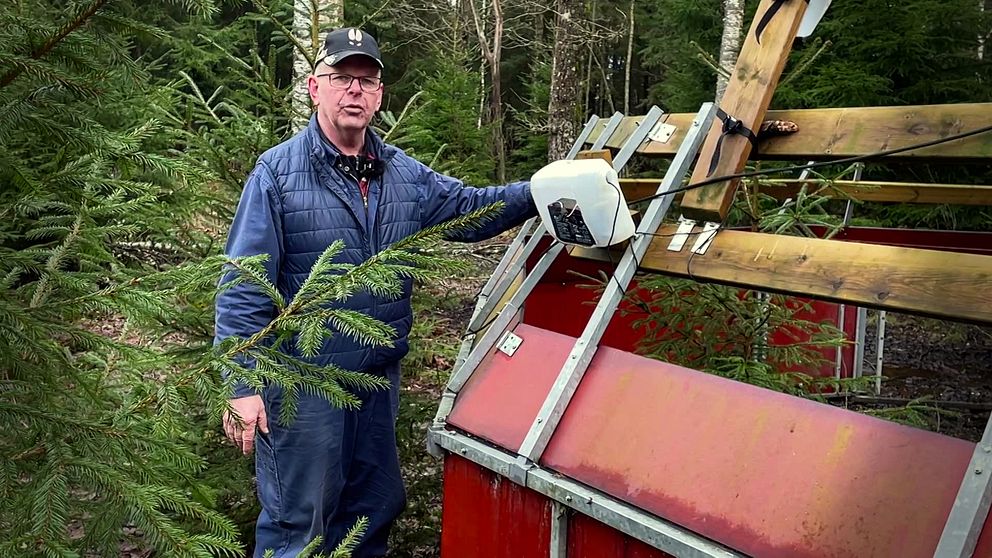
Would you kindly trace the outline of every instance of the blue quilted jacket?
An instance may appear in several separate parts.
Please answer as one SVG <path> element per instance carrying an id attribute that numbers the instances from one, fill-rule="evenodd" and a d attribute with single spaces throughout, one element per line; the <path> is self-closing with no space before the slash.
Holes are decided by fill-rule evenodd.
<path id="1" fill-rule="evenodd" d="M 370 130 L 365 143 L 385 165 L 384 174 L 370 184 L 366 209 L 356 182 L 333 168 L 338 152 L 322 136 L 314 116 L 307 127 L 292 138 L 266 151 L 259 159 L 244 188 L 228 238 L 226 252 L 231 258 L 266 253 L 270 256 L 266 266 L 269 278 L 288 302 L 295 295 L 319 255 L 335 240 L 344 240 L 345 248 L 335 261 L 358 264 L 397 241 L 421 229 L 500 201 L 507 206 L 497 219 L 457 239 L 471 242 L 494 236 L 536 214 L 526 181 L 501 187 L 471 188 L 450 177 L 437 173 L 395 147 L 386 144 Z M 395 363 L 407 353 L 412 317 L 411 296 L 412 281 L 406 280 L 400 298 L 388 300 L 361 291 L 344 302 L 342 306 L 363 312 L 394 327 L 397 333 L 393 347 L 370 348 L 338 333 L 327 340 L 313 363 L 321 365 L 334 364 L 349 370 L 367 370 Z M 244 284 L 220 293 L 216 302 L 215 342 L 231 336 L 247 337 L 267 325 L 275 315 L 274 304 L 254 287 Z M 254 393 L 245 386 L 236 387 L 235 397 Z"/>

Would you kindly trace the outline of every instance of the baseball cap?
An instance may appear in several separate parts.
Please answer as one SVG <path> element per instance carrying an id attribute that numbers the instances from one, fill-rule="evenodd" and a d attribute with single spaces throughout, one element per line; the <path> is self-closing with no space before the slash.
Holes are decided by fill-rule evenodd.
<path id="1" fill-rule="evenodd" d="M 378 45 L 372 35 L 355 28 L 342 28 L 327 33 L 323 46 L 317 54 L 316 63 L 323 62 L 330 66 L 336 65 L 346 58 L 355 55 L 363 55 L 373 59 L 380 67 L 384 67 Z"/>

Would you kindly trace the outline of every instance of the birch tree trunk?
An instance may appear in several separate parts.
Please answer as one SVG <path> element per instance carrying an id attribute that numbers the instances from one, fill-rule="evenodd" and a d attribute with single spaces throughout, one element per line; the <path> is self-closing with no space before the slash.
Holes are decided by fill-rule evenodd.
<path id="1" fill-rule="evenodd" d="M 504 22 L 502 11 L 501 0 L 491 0 L 493 20 L 492 42 L 491 46 L 484 30 L 484 20 L 480 18 L 474 2 L 470 2 L 473 16 L 481 50 L 486 64 L 489 68 L 489 74 L 491 85 L 489 109 L 489 121 L 492 126 L 492 138 L 494 153 L 497 164 L 497 178 L 499 182 L 506 182 L 506 166 L 505 143 L 503 131 L 503 113 L 501 89 L 501 63 Z"/>
<path id="2" fill-rule="evenodd" d="M 982 30 L 979 36 L 977 54 L 977 58 L 979 61 L 983 61 L 987 43 L 990 38 L 992 38 L 992 30 Z M 979 5 L 979 12 L 983 15 L 987 12 L 992 11 L 992 0 L 980 0 Z"/>
<path id="3" fill-rule="evenodd" d="M 294 11 L 293 30 L 299 40 L 308 50 L 309 56 L 314 56 L 320 48 L 324 34 L 328 31 L 343 25 L 343 16 L 344 0 L 294 0 Z M 307 125 L 312 111 L 311 103 L 306 85 L 307 77 L 312 70 L 305 54 L 297 49 L 294 59 L 292 104 L 293 114 L 293 130 L 298 131 Z"/>
<path id="4" fill-rule="evenodd" d="M 631 70 L 633 62 L 633 50 L 635 22 L 634 16 L 635 0 L 631 0 L 629 10 L 628 42 L 627 47 L 625 66 L 624 97 L 624 115 L 630 115 L 630 97 L 631 75 Z"/>
<path id="5" fill-rule="evenodd" d="M 724 10 L 724 24 L 719 55 L 719 64 L 728 74 L 732 72 L 740 51 L 743 31 L 744 11 L 745 0 L 723 0 Z M 722 75 L 717 75 L 716 102 L 719 103 L 725 93 L 728 83 L 727 78 Z"/>
<path id="6" fill-rule="evenodd" d="M 548 157 L 553 161 L 563 158 L 568 152 L 577 134 L 579 116 L 578 112 L 579 76 L 578 70 L 581 36 L 578 18 L 582 12 L 583 4 L 576 0 L 557 0 L 554 36 L 554 48 L 552 64 L 549 105 L 548 110 L 549 142 Z"/>

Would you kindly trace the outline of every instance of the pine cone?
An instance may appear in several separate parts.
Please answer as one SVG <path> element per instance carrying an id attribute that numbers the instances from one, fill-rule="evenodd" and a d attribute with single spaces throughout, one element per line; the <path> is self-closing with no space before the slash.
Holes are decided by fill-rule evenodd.
<path id="1" fill-rule="evenodd" d="M 792 134 L 798 132 L 799 128 L 797 124 L 791 121 L 775 120 L 767 120 L 761 123 L 759 131 L 759 138 L 770 137 Z"/>

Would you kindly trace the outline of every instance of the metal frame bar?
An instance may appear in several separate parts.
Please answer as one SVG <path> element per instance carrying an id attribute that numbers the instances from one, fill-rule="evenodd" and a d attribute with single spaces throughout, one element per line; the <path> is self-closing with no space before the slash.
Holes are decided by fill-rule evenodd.
<path id="1" fill-rule="evenodd" d="M 842 376 L 843 355 L 844 345 L 838 345 L 835 350 L 835 379 L 840 380 Z M 838 311 L 837 326 L 843 333 L 845 324 L 847 304 L 838 304 Z"/>
<path id="2" fill-rule="evenodd" d="M 534 253 L 545 232 L 543 225 L 534 217 L 525 222 L 512 243 L 507 249 L 490 278 L 480 291 L 474 310 L 457 355 L 453 373 L 443 394 L 433 422 L 433 428 L 443 428 L 453 406 L 455 396 L 464 384 L 471 372 L 463 373 L 465 363 L 471 355 L 477 334 L 484 326 L 483 320 L 488 318 L 509 288 L 515 278 L 523 269 L 529 256 Z M 593 115 L 587 122 L 567 154 L 565 159 L 574 159 L 581 150 L 591 133 L 598 124 L 600 117 Z M 617 112 L 607 124 L 607 129 L 616 129 L 623 120 L 623 115 Z M 443 455 L 441 450 L 428 438 L 427 449 L 430 454 L 439 458 Z M 555 252 L 544 268 L 545 271 L 562 249 L 551 247 L 550 251 Z M 518 313 L 526 294 L 532 289 L 533 284 L 519 301 L 510 317 Z M 602 133 L 595 143 L 604 145 L 608 138 Z M 522 244 L 523 249 L 516 261 L 511 262 Z M 496 326 L 502 314 L 490 326 Z M 524 241 L 529 233 L 531 237 L 524 246 Z M 545 261 L 543 257 L 538 266 L 542 266 Z M 503 328 L 513 320 L 507 319 Z"/>
<path id="3" fill-rule="evenodd" d="M 840 380 L 842 376 L 843 350 L 843 346 L 836 347 L 835 376 L 836 380 Z M 853 204 L 854 200 L 849 199 L 846 204 L 842 222 L 844 227 L 848 226 L 853 215 Z M 838 326 L 843 332 L 845 324 L 847 304 L 839 304 Z M 862 180 L 863 171 L 865 167 L 864 163 L 859 162 L 855 164 L 854 174 L 852 182 L 856 183 Z M 805 169 L 804 173 L 808 174 L 809 169 Z M 857 359 L 857 351 L 855 351 L 855 359 Z M 854 377 L 854 371 L 852 370 L 852 377 Z M 878 389 L 876 389 L 876 394 L 878 393 Z"/>
<path id="4" fill-rule="evenodd" d="M 876 336 L 876 353 L 875 384 L 874 389 L 876 395 L 880 395 L 882 372 L 884 364 L 884 351 L 886 320 L 887 312 L 881 309 L 878 313 Z"/>
<path id="5" fill-rule="evenodd" d="M 614 498 L 600 491 L 543 469 L 534 468 L 521 478 L 510 478 L 519 484 L 537 492 L 568 508 L 584 514 L 631 537 L 679 558 L 746 558 L 742 554 L 684 528 Z M 509 476 L 515 467 L 513 455 L 456 432 L 444 430 L 431 432 L 439 446 L 452 453 L 467 459 L 502 476 Z"/>
<path id="6" fill-rule="evenodd" d="M 981 440 L 976 446 L 944 528 L 934 556 L 941 558 L 964 558 L 972 556 L 988 515 L 992 498 L 992 417 L 991 415 Z"/>
<path id="7" fill-rule="evenodd" d="M 651 201 L 638 228 L 639 235 L 630 243 L 598 303 L 580 338 L 576 342 L 524 440 L 519 451 L 518 465 L 525 469 L 539 460 L 597 350 L 601 339 L 611 319 L 653 238 L 649 235 L 657 230 L 672 202 L 672 196 L 661 196 Z M 700 109 L 657 191 L 663 193 L 678 187 L 692 163 L 709 130 L 715 115 L 715 104 L 705 102 Z M 649 114 L 652 118 L 645 117 L 627 145 L 639 145 L 661 116 L 661 111 L 655 107 Z M 626 164 L 626 157 L 618 156 L 614 163 L 616 169 Z"/>
<path id="8" fill-rule="evenodd" d="M 515 239 L 507 249 L 493 273 L 481 291 L 473 315 L 467 328 L 469 332 L 475 331 L 482 327 L 483 321 L 490 315 L 517 275 L 524 267 L 526 260 L 536 247 L 536 243 L 529 245 L 530 251 L 525 250 L 511 266 L 511 261 L 516 251 L 523 245 L 528 234 L 540 238 L 544 232 L 543 227 L 536 216 L 525 222 Z M 592 116 L 587 122 L 564 159 L 574 159 L 581 150 L 591 133 L 599 122 L 598 116 Z M 473 339 L 469 338 L 465 341 L 471 345 Z M 536 223 L 538 228 L 532 231 Z M 608 138 L 601 138 L 604 143 Z"/>
<path id="9" fill-rule="evenodd" d="M 568 552 L 568 544 L 569 508 L 558 501 L 552 501 L 551 516 L 551 529 L 549 551 L 550 558 L 567 558 Z"/>
<path id="10" fill-rule="evenodd" d="M 434 428 L 443 428 L 454 404 L 455 397 L 502 335 L 516 317 L 526 298 L 534 289 L 543 275 L 547 271 L 564 248 L 563 243 L 555 243 L 547 250 L 527 277 L 477 343 L 451 375 L 441 399 L 434 423 Z M 436 448 L 428 447 L 432 454 L 437 455 Z M 536 234 L 531 240 L 540 239 Z"/>
<path id="11" fill-rule="evenodd" d="M 861 378 L 863 374 L 867 326 L 867 308 L 857 307 L 856 339 L 854 363 L 853 378 Z"/>
<path id="12" fill-rule="evenodd" d="M 603 131 L 597 138 L 595 142 L 591 145 L 590 150 L 600 150 L 604 148 L 607 142 L 620 126 L 625 116 L 621 112 L 616 111 L 607 122 Z"/>

